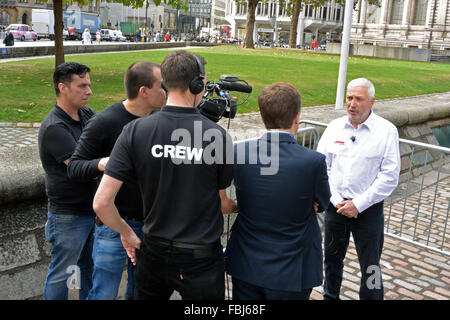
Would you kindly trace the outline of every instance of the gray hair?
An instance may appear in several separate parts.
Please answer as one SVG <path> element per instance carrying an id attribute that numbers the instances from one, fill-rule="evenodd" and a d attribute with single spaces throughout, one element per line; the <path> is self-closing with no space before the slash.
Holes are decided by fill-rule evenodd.
<path id="1" fill-rule="evenodd" d="M 358 79 L 354 79 L 348 83 L 347 88 L 347 90 L 351 88 L 362 87 L 363 87 L 367 88 L 367 92 L 369 99 L 371 99 L 375 97 L 375 89 L 373 84 L 372 83 L 372 82 L 365 78 L 356 78 Z"/>

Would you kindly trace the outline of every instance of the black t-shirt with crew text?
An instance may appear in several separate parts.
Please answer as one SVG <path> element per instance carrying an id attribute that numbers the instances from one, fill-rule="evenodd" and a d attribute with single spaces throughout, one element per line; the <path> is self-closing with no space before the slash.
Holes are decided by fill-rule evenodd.
<path id="1" fill-rule="evenodd" d="M 136 120 L 125 126 L 115 145 L 104 173 L 122 181 L 127 181 L 136 175 L 142 195 L 144 208 L 144 234 L 170 240 L 196 244 L 213 243 L 219 239 L 223 231 L 223 219 L 218 189 L 225 189 L 230 185 L 233 177 L 233 164 L 228 160 L 233 151 L 231 139 L 224 129 L 200 114 L 197 108 L 166 106 L 157 113 L 151 116 Z"/>

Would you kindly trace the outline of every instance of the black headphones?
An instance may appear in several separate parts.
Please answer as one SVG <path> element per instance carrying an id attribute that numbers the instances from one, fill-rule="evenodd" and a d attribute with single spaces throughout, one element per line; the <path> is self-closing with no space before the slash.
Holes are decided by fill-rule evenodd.
<path id="1" fill-rule="evenodd" d="M 196 95 L 202 92 L 204 88 L 204 85 L 203 80 L 205 79 L 205 75 L 203 66 L 199 59 L 196 55 L 193 55 L 196 61 L 197 66 L 199 73 L 199 75 L 190 81 L 189 85 L 189 89 L 192 94 Z"/>
<path id="2" fill-rule="evenodd" d="M 196 61 L 197 67 L 199 71 L 199 76 L 196 77 L 190 81 L 189 85 L 189 89 L 191 93 L 195 95 L 200 93 L 203 91 L 204 87 L 203 79 L 205 78 L 203 65 L 202 64 L 196 55 L 193 55 Z M 164 91 L 168 92 L 165 86 L 164 85 L 163 81 L 161 81 L 161 87 Z"/>

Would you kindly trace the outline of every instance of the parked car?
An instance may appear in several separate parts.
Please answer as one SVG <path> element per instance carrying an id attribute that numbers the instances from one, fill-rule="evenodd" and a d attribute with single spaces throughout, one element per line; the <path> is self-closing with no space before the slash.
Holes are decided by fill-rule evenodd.
<path id="1" fill-rule="evenodd" d="M 115 38 L 115 41 L 119 41 L 124 42 L 126 41 L 126 37 L 121 34 L 123 33 L 119 30 L 114 30 L 112 31 Z"/>
<path id="2" fill-rule="evenodd" d="M 29 40 L 37 41 L 37 33 L 33 31 L 31 27 L 29 25 L 23 24 L 11 24 L 6 28 L 9 28 L 11 31 L 15 39 L 18 39 L 22 41 Z"/>
<path id="3" fill-rule="evenodd" d="M 111 41 L 116 40 L 113 38 L 115 38 L 113 34 L 112 30 L 106 29 L 101 29 L 102 42 L 103 41 Z"/>

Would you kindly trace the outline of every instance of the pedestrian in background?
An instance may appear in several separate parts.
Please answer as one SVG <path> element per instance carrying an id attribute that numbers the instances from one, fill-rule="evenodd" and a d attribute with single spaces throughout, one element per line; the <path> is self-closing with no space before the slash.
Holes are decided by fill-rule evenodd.
<path id="1" fill-rule="evenodd" d="M 83 43 L 85 45 L 91 44 L 91 39 L 90 30 L 87 28 L 86 28 L 82 35 Z"/>
<path id="2" fill-rule="evenodd" d="M 11 29 L 6 29 L 6 35 L 3 41 L 3 42 L 5 45 L 6 46 L 14 46 L 14 37 L 10 30 Z"/>

